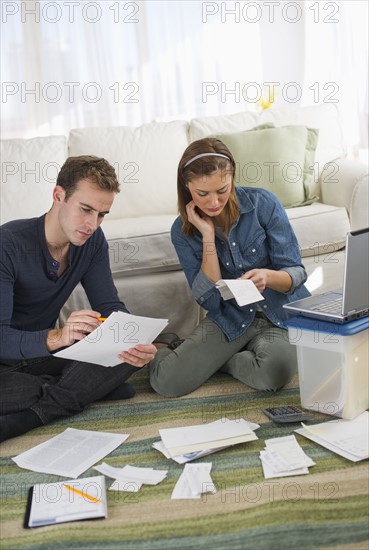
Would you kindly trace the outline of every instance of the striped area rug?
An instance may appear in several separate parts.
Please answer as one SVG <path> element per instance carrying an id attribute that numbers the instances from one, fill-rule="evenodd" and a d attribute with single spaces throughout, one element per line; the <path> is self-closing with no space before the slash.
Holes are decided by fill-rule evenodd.
<path id="1" fill-rule="evenodd" d="M 251 389 L 225 375 L 217 374 L 196 392 L 182 398 L 168 399 L 158 396 L 149 387 L 147 373 L 144 369 L 131 378 L 137 390 L 136 396 L 129 401 L 96 403 L 80 414 L 33 431 L 0 445 L 1 483 L 1 516 L 0 549 L 77 549 L 122 549 L 143 550 L 188 549 L 313 550 L 369 550 L 368 521 L 368 460 L 355 464 L 336 455 L 301 436 L 297 437 L 304 450 L 316 463 L 308 475 L 265 480 L 258 455 L 266 439 L 293 433 L 292 426 L 277 427 L 262 414 L 264 407 L 289 403 L 299 405 L 298 377 L 279 393 L 262 393 Z M 83 429 L 129 433 L 129 439 L 103 460 L 110 465 L 120 467 L 128 464 L 169 470 L 166 480 L 156 486 L 143 486 L 139 493 L 108 492 L 108 518 L 104 520 L 84 521 L 24 530 L 23 523 L 28 490 L 34 483 L 60 481 L 65 478 L 26 471 L 17 466 L 10 458 L 62 432 L 67 426 Z M 159 440 L 159 428 L 211 422 L 222 417 L 232 419 L 245 418 L 261 425 L 257 433 L 259 440 L 238 445 L 201 459 L 212 462 L 212 478 L 218 491 L 213 495 L 207 494 L 198 500 L 171 500 L 171 493 L 184 467 L 165 458 L 152 448 L 152 442 Z M 80 477 L 98 475 L 92 468 Z M 333 418 L 316 414 L 316 422 Z"/>

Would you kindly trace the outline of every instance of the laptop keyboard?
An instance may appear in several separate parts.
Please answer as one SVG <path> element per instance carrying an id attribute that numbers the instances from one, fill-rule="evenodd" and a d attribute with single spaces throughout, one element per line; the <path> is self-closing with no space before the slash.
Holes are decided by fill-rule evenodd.
<path id="1" fill-rule="evenodd" d="M 342 311 L 342 297 L 341 297 L 331 301 L 311 307 L 312 310 L 321 312 L 328 313 L 340 314 Z"/>

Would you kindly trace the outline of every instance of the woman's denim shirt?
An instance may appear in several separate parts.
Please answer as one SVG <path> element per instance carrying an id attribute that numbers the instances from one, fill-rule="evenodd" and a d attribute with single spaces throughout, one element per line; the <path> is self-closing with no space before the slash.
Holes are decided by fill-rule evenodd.
<path id="1" fill-rule="evenodd" d="M 179 216 L 172 225 L 171 238 L 195 299 L 199 305 L 208 311 L 207 316 L 219 326 L 229 340 L 235 340 L 245 332 L 254 319 L 257 305 L 274 325 L 283 328 L 287 315 L 282 305 L 310 295 L 303 283 L 308 279 L 305 269 L 301 262 L 301 257 L 298 242 L 283 207 L 273 194 L 263 189 L 244 187 L 236 187 L 236 194 L 240 210 L 240 216 L 229 232 L 228 243 L 215 236 L 216 250 L 220 265 L 222 279 L 237 279 L 251 269 L 262 268 L 287 271 L 292 279 L 292 287 L 286 294 L 267 288 L 263 291 L 264 301 L 240 307 L 234 299 L 224 301 L 214 283 L 201 270 L 203 251 L 202 236 L 199 234 L 189 238 L 182 233 L 182 221 Z M 209 254 L 214 253 L 214 246 L 209 247 Z"/>

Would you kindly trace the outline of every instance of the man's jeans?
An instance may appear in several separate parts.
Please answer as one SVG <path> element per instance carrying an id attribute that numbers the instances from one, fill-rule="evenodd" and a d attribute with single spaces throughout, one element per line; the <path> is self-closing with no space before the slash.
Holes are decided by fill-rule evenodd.
<path id="1" fill-rule="evenodd" d="M 137 368 L 126 363 L 122 363 L 114 367 L 108 368 L 94 364 L 57 358 L 51 356 L 27 360 L 13 361 L 0 361 L 0 382 L 1 386 L 0 401 L 0 414 L 4 415 L 18 412 L 31 408 L 39 417 L 45 425 L 56 418 L 69 416 L 80 412 L 89 404 L 100 399 L 120 385 L 136 372 Z"/>

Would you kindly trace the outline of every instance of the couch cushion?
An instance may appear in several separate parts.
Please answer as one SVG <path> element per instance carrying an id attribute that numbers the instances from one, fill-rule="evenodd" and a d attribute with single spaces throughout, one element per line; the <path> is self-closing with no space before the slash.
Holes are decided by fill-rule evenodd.
<path id="1" fill-rule="evenodd" d="M 306 202 L 309 203 L 319 199 L 317 196 L 311 196 L 311 192 L 312 182 L 314 174 L 314 168 L 315 154 L 318 142 L 319 130 L 312 128 L 307 127 L 307 141 L 306 145 L 304 162 L 303 171 L 303 183 L 305 191 Z M 275 128 L 275 125 L 272 123 L 265 123 L 249 131 L 260 129 Z"/>
<path id="2" fill-rule="evenodd" d="M 182 269 L 170 237 L 170 229 L 176 215 L 162 216 L 148 216 L 140 218 L 127 218 L 120 220 L 112 220 L 107 217 L 101 226 L 109 244 L 110 265 L 113 273 L 145 274 Z M 346 233 L 351 229 L 346 208 L 323 204 L 317 202 L 309 205 L 286 209 L 289 219 L 297 237 L 303 257 L 314 257 L 317 265 L 321 262 L 319 255 L 325 255 L 325 263 L 330 262 L 335 265 L 335 251 L 344 248 Z"/>
<path id="3" fill-rule="evenodd" d="M 206 137 L 213 134 L 238 132 L 249 129 L 260 124 L 258 113 L 250 112 L 242 112 L 229 115 L 210 116 L 195 118 L 190 121 L 189 134 L 190 142 Z"/>
<path id="4" fill-rule="evenodd" d="M 262 187 L 274 193 L 285 207 L 291 207 L 309 203 L 315 199 L 310 194 L 307 179 L 313 171 L 307 166 L 306 157 L 313 161 L 314 146 L 317 142 L 311 137 L 316 136 L 317 131 L 300 126 L 275 127 L 271 124 L 236 133 L 216 134 L 218 138 L 226 144 L 232 153 L 236 163 L 236 184 L 257 187 Z"/>
<path id="5" fill-rule="evenodd" d="M 105 219 L 102 225 L 103 230 L 109 245 L 110 266 L 113 274 L 127 272 L 131 274 L 146 273 L 151 273 L 181 269 L 178 258 L 170 237 L 170 228 L 177 215 L 164 215 L 162 216 L 147 216 L 140 218 L 128 218 L 120 220 L 113 220 Z"/>
<path id="6" fill-rule="evenodd" d="M 319 129 L 319 136 L 315 159 L 317 165 L 315 171 L 317 177 L 326 163 L 345 155 L 345 150 L 342 131 L 339 119 L 339 115 L 337 107 L 333 104 L 326 103 L 320 105 L 301 107 L 295 107 L 291 106 L 277 109 L 271 108 L 261 112 L 259 123 L 272 122 L 277 126 L 291 125 L 304 125 Z"/>
<path id="7" fill-rule="evenodd" d="M 350 229 L 350 224 L 347 211 L 344 207 L 332 206 L 317 202 L 307 206 L 298 207 L 286 210 L 288 217 L 297 237 L 303 257 L 314 256 L 317 264 L 321 261 L 318 256 L 328 253 L 325 262 L 330 261 L 333 265 L 336 261 L 335 256 L 335 252 L 340 249 L 344 248 L 346 234 Z"/>
<path id="8" fill-rule="evenodd" d="M 302 125 L 319 130 L 319 137 L 315 156 L 314 175 L 314 180 L 310 191 L 312 195 L 319 195 L 319 189 L 316 183 L 325 164 L 344 155 L 345 151 L 337 107 L 332 103 L 302 107 L 289 106 L 282 108 L 273 107 L 256 113 L 250 112 L 242 112 L 230 115 L 195 118 L 190 121 L 189 136 L 191 142 L 213 134 L 238 132 L 250 129 L 255 126 L 270 122 L 276 126 L 295 125 Z"/>
<path id="9" fill-rule="evenodd" d="M 69 156 L 75 156 L 85 154 L 91 154 L 104 157 L 115 167 L 121 186 L 121 192 L 117 195 L 109 216 L 112 219 L 117 219 L 164 214 L 175 214 L 177 210 L 177 169 L 179 161 L 188 143 L 188 123 L 184 121 L 172 121 L 146 124 L 137 128 L 131 127 L 115 127 L 76 129 L 70 132 L 69 143 Z"/>
<path id="10" fill-rule="evenodd" d="M 49 210 L 52 204 L 52 191 L 55 185 L 57 175 L 67 156 L 67 145 L 65 136 L 51 136 L 29 139 L 14 139 L 1 141 L 1 201 L 0 224 L 14 219 L 29 218 L 39 216 Z"/>

